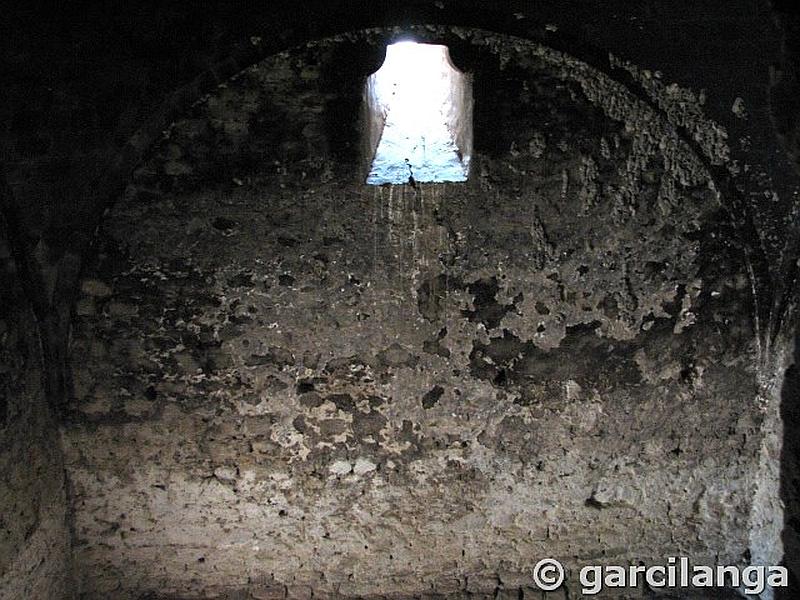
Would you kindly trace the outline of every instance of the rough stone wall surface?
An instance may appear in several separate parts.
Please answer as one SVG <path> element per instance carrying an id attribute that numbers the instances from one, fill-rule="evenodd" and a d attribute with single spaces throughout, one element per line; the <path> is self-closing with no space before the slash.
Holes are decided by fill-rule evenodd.
<path id="1" fill-rule="evenodd" d="M 761 427 L 749 282 L 725 213 L 708 175 L 670 127 L 644 106 L 566 60 L 521 48 L 511 58 L 496 55 L 488 42 L 475 77 L 475 157 L 468 183 L 366 188 L 325 157 L 324 98 L 316 87 L 325 44 L 270 59 L 214 95 L 176 126 L 103 226 L 96 263 L 90 266 L 76 310 L 73 344 L 76 394 L 62 432 L 75 514 L 76 557 L 86 598 L 131 598 L 143 593 L 190 598 L 498 594 L 532 587 L 531 568 L 540 557 L 555 556 L 573 569 L 587 563 L 663 563 L 665 556 L 687 555 L 699 564 L 746 563 L 750 552 L 748 527 L 761 454 Z M 244 148 L 235 170 L 229 169 L 228 148 Z M 259 133 L 251 126 L 261 118 L 273 124 Z"/>
<path id="2" fill-rule="evenodd" d="M 0 315 L 0 600 L 63 600 L 71 597 L 69 578 L 70 554 L 64 469 L 57 426 L 44 398 L 41 382 L 41 369 L 33 319 L 16 281 L 16 275 L 4 240 L 0 234 L 0 305 L 4 311 Z"/>

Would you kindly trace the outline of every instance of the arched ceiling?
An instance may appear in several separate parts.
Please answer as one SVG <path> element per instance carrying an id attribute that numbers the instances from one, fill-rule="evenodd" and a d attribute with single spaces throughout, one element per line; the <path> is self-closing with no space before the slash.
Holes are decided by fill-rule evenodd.
<path id="1" fill-rule="evenodd" d="M 16 7 L 7 22 L 10 30 L 3 38 L 3 69 L 8 83 L 2 110 L 6 124 L 0 157 L 9 186 L 4 188 L 6 218 L 19 262 L 38 272 L 35 295 L 45 296 L 42 307 L 71 302 L 81 264 L 105 209 L 118 197 L 136 164 L 170 122 L 206 93 L 242 69 L 279 50 L 338 33 L 372 27 L 432 24 L 479 28 L 531 40 L 575 58 L 605 74 L 660 111 L 682 137 L 702 154 L 707 137 L 697 123 L 719 127 L 731 150 L 724 162 L 712 151 L 704 157 L 726 183 L 723 194 L 736 199 L 744 219 L 740 235 L 750 251 L 756 292 L 762 303 L 760 318 L 775 324 L 764 329 L 773 337 L 794 298 L 794 175 L 774 133 L 769 108 L 770 66 L 782 60 L 781 33 L 769 4 L 762 0 L 741 0 L 723 10 L 712 0 L 694 3 L 690 12 L 673 2 L 480 2 L 476 0 L 412 0 L 405 2 L 387 1 L 375 3 L 276 2 L 244 5 L 222 4 L 211 7 L 179 2 L 153 8 L 131 3 L 40 11 L 36 6 Z"/>

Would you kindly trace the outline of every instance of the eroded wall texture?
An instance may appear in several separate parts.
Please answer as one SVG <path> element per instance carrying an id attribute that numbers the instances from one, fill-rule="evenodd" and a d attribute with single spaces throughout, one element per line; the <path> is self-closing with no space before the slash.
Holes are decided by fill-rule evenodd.
<path id="1" fill-rule="evenodd" d="M 5 224 L 0 220 L 0 279 L 4 284 L 0 289 L 0 433 L 0 600 L 64 600 L 72 597 L 69 538 L 64 468 L 56 420 L 45 399 L 42 387 L 41 356 L 33 314 L 20 286 L 5 236 Z"/>
<path id="2" fill-rule="evenodd" d="M 102 226 L 96 259 L 86 269 L 73 325 L 74 393 L 62 431 L 74 514 L 75 551 L 84 597 L 246 598 L 458 594 L 539 598 L 529 575 L 535 559 L 552 555 L 572 568 L 589 563 L 663 563 L 665 556 L 688 556 L 698 564 L 747 564 L 752 556 L 751 528 L 763 457 L 763 398 L 759 380 L 752 289 L 738 233 L 703 161 L 653 109 L 587 66 L 536 45 L 451 29 L 435 38 L 455 45 L 474 78 L 475 143 L 471 177 L 466 184 L 366 187 L 359 180 L 357 121 L 363 81 L 357 78 L 332 93 L 330 78 L 345 47 L 383 42 L 379 33 L 326 40 L 268 59 L 217 90 L 173 126 Z M 723 160 L 727 143 L 718 130 L 698 126 L 703 149 Z M 331 119 L 343 98 L 354 98 L 353 118 Z M 696 99 L 675 87 L 664 100 L 691 105 Z"/>

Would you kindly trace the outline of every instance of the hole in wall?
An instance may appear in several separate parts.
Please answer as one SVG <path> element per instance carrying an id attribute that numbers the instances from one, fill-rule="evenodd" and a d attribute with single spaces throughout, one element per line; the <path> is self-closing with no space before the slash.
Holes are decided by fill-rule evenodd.
<path id="1" fill-rule="evenodd" d="M 388 45 L 385 60 L 380 69 L 368 78 L 365 89 L 366 122 L 365 153 L 370 159 L 370 169 L 365 182 L 370 185 L 397 184 L 420 182 L 458 182 L 467 180 L 472 148 L 472 93 L 470 77 L 453 66 L 446 46 L 405 41 Z"/>

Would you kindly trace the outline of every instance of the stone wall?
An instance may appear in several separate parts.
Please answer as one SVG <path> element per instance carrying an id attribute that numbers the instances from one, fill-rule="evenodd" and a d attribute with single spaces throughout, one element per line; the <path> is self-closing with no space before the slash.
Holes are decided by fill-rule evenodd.
<path id="1" fill-rule="evenodd" d="M 71 597 L 69 536 L 67 520 L 65 475 L 57 425 L 43 395 L 40 355 L 33 317 L 19 287 L 16 273 L 3 236 L 4 228 L 0 221 L 0 357 L 0 600 L 63 600 Z"/>
<path id="2" fill-rule="evenodd" d="M 662 563 L 666 556 L 686 555 L 699 564 L 746 563 L 750 554 L 748 527 L 760 461 L 762 409 L 759 405 L 750 288 L 737 238 L 709 175 L 695 155 L 654 112 L 591 69 L 533 44 L 510 43 L 474 34 L 475 151 L 470 180 L 464 184 L 367 187 L 335 160 L 324 74 L 343 39 L 320 43 L 267 60 L 217 92 L 176 125 L 106 221 L 76 309 L 73 344 L 76 393 L 62 430 L 75 516 L 76 556 L 85 598 L 133 598 L 142 593 L 186 598 L 445 594 L 532 595 L 531 568 L 539 558 L 554 556 L 573 568 L 586 563 Z"/>

